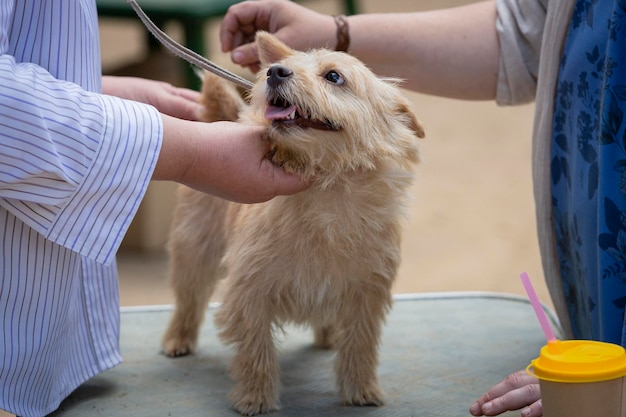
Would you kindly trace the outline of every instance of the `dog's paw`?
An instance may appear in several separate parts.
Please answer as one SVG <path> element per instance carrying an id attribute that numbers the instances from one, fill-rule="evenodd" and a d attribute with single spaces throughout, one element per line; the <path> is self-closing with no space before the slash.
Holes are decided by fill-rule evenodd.
<path id="1" fill-rule="evenodd" d="M 164 354 L 169 357 L 178 357 L 187 355 L 192 353 L 195 347 L 195 345 L 191 340 L 183 338 L 167 338 L 163 340 L 162 346 Z"/>
<path id="2" fill-rule="evenodd" d="M 280 408 L 277 402 L 273 400 L 264 399 L 256 398 L 251 395 L 243 398 L 237 401 L 233 405 L 234 409 L 242 415 L 245 416 L 253 416 L 259 414 L 264 414 L 274 410 L 278 410 Z"/>
<path id="3" fill-rule="evenodd" d="M 366 387 L 362 389 L 355 389 L 350 392 L 344 392 L 344 401 L 347 405 L 366 406 L 381 406 L 385 404 L 384 397 L 382 392 L 378 386 L 374 385 L 375 386 Z"/>

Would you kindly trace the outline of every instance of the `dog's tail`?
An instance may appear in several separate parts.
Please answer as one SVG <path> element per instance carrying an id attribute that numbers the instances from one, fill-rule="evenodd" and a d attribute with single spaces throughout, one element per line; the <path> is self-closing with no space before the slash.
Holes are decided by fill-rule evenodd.
<path id="1" fill-rule="evenodd" d="M 234 121 L 238 119 L 238 115 L 240 110 L 244 104 L 244 101 L 236 86 L 230 82 L 216 75 L 209 72 L 205 72 L 200 75 L 203 80 L 200 102 L 204 107 L 204 111 L 200 119 L 205 122 L 224 121 Z"/>

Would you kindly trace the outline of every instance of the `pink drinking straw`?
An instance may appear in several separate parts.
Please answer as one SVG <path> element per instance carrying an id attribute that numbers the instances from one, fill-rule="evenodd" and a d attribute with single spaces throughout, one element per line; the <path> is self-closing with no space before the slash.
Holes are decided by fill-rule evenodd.
<path id="1" fill-rule="evenodd" d="M 545 336 L 548 342 L 556 342 L 556 338 L 550 325 L 547 316 L 544 311 L 533 286 L 527 273 L 524 272 L 520 274 L 520 278 L 528 296 L 528 297 L 538 319 Z"/>

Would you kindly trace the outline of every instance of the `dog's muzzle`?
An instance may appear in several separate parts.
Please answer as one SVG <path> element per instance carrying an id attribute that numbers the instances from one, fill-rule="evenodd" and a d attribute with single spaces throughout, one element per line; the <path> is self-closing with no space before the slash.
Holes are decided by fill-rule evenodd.
<path id="1" fill-rule="evenodd" d="M 267 72 L 267 82 L 268 86 L 274 88 L 278 87 L 288 80 L 293 76 L 293 71 L 285 66 L 279 65 L 274 65 L 269 68 Z"/>
<path id="2" fill-rule="evenodd" d="M 271 120 L 273 125 L 287 126 L 294 125 L 303 128 L 309 128 L 330 131 L 338 131 L 342 128 L 337 124 L 326 119 L 322 120 L 311 117 L 310 113 L 301 107 L 289 101 L 280 93 L 284 86 L 294 75 L 293 70 L 281 65 L 272 65 L 267 72 L 267 92 L 268 106 L 265 113 L 266 119 Z"/>

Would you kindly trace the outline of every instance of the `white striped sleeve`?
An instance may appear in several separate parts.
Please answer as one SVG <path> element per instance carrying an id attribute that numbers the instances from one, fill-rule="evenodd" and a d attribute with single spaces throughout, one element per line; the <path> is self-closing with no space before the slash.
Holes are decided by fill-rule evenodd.
<path id="1" fill-rule="evenodd" d="M 110 263 L 148 185 L 160 149 L 162 130 L 161 119 L 154 107 L 85 91 L 75 84 L 57 80 L 38 66 L 30 64 L 17 64 L 12 56 L 2 55 L 0 59 L 0 168 L 0 198 L 4 207 L 48 239 L 102 263 Z"/>

